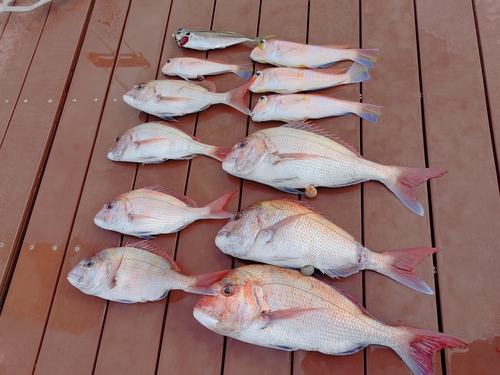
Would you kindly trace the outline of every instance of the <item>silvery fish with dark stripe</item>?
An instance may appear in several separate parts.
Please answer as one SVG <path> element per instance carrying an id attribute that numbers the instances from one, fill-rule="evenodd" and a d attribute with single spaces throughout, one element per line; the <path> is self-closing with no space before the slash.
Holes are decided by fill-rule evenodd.
<path id="1" fill-rule="evenodd" d="M 245 35 L 233 32 L 221 31 L 197 31 L 184 28 L 178 28 L 173 36 L 176 40 L 179 46 L 182 47 L 204 51 L 214 49 L 221 49 L 244 42 L 251 42 L 255 44 L 260 40 L 266 39 L 273 36 L 269 36 L 252 38 Z"/>

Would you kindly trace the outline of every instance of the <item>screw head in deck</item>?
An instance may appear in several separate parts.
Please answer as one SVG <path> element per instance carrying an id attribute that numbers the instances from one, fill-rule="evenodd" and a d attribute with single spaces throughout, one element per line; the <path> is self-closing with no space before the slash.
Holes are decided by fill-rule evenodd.
<path id="1" fill-rule="evenodd" d="M 80 247 L 78 246 L 77 245 L 74 249 L 75 252 L 79 252 L 80 251 Z"/>
<path id="2" fill-rule="evenodd" d="M 53 246 L 52 249 L 54 251 L 58 250 L 57 249 L 57 246 Z"/>

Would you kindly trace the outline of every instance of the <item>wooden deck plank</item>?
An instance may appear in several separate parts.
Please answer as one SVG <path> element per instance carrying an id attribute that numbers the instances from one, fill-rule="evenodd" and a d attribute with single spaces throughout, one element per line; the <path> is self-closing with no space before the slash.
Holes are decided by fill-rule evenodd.
<path id="1" fill-rule="evenodd" d="M 33 11 L 24 13 L 0 13 L 0 20 L 0 57 L 0 82 L 2 82 L 2 96 L 0 99 L 0 148 L 2 144 L 15 108 L 18 103 L 18 99 L 28 71 L 32 62 L 39 40 L 49 13 L 50 5 L 45 5 Z M 16 5 L 28 5 L 32 3 L 30 0 L 21 1 L 16 2 Z M 22 104 L 23 97 L 19 103 Z"/>
<path id="2" fill-rule="evenodd" d="M 169 303 L 165 329 L 165 339 L 170 343 L 176 342 L 176 348 L 167 346 L 162 350 L 159 371 L 167 371 L 191 373 L 220 373 L 222 366 L 224 338 L 206 329 L 193 318 L 193 306 L 198 297 L 191 295 L 179 301 L 180 293 L 176 293 L 174 304 Z M 180 232 L 176 261 L 185 266 L 189 273 L 205 273 L 231 268 L 231 258 L 223 254 L 215 245 L 214 240 L 217 232 L 225 222 L 223 219 L 195 222 Z M 219 161 L 205 157 L 199 157 L 192 160 L 190 168 L 186 194 L 196 200 L 205 204 L 232 190 L 239 190 L 239 179 L 228 176 L 222 169 Z M 199 114 L 196 129 L 196 136 L 208 144 L 232 145 L 246 132 L 247 116 L 232 108 L 222 105 L 215 105 Z M 228 30 L 255 36 L 258 18 L 259 2 L 254 0 L 235 2 L 218 0 L 215 5 L 212 30 Z M 238 45 L 221 50 L 209 51 L 208 57 L 234 63 L 250 62 L 249 54 L 250 47 L 246 45 Z M 210 76 L 209 80 L 215 83 L 218 92 L 226 92 L 247 83 L 233 74 Z M 226 207 L 230 212 L 237 212 L 239 194 L 235 194 Z M 199 357 L 200 345 L 203 349 L 203 355 L 196 364 L 187 359 L 195 356 Z M 180 318 L 181 326 L 176 328 Z M 170 302 L 175 297 L 173 293 Z"/>
<path id="3" fill-rule="evenodd" d="M 384 106 L 383 113 L 376 125 L 363 123 L 363 154 L 367 159 L 387 165 L 425 167 L 425 155 L 421 113 L 419 73 L 413 1 L 376 1 L 371 3 L 364 2 L 362 12 L 363 48 L 380 48 L 379 58 L 372 72 L 372 80 L 363 85 L 363 101 Z M 425 246 L 432 246 L 429 210 L 426 183 L 418 187 L 417 193 L 425 211 L 425 217 L 420 217 L 408 209 L 382 184 L 375 182 L 364 183 L 364 222 L 365 246 L 375 251 L 391 250 Z M 407 325 L 438 331 L 436 297 L 416 292 L 378 273 L 365 271 L 366 308 L 383 322 L 395 325 Z M 409 370 L 392 348 L 374 347 L 367 350 L 367 374 L 407 374 Z M 434 290 L 433 257 L 428 257 L 416 270 L 417 274 Z M 436 374 L 441 373 L 440 353 L 434 356 L 434 370 Z M 430 163 L 430 167 L 447 169 L 447 165 Z"/>
<path id="4" fill-rule="evenodd" d="M 5 355 L 0 365 L 4 369 L 3 373 L 30 373 L 34 367 L 68 240 L 89 161 L 111 74 L 109 70 L 95 65 L 87 58 L 90 53 L 101 54 L 109 54 L 108 46 L 116 51 L 125 19 L 128 1 L 115 2 L 115 8 L 104 6 L 103 2 L 96 2 L 88 28 L 95 31 L 86 35 L 54 140 L 24 239 L 18 261 L 0 317 L 0 351 Z M 113 24 L 104 25 L 98 20 L 109 18 L 115 16 Z M 109 62 L 112 69 L 114 57 Z M 52 218 L 47 222 L 48 212 Z M 76 103 L 71 102 L 73 98 L 77 99 Z M 53 246 L 57 247 L 55 252 Z"/>
<path id="5" fill-rule="evenodd" d="M 445 166 L 449 171 L 448 175 L 431 183 L 432 203 L 436 245 L 444 250 L 436 255 L 443 331 L 457 336 L 468 342 L 468 349 L 448 351 L 446 358 L 447 375 L 469 373 L 493 374 L 498 372 L 500 359 L 496 350 L 500 333 L 497 313 L 500 302 L 496 288 L 491 287 L 500 283 L 497 267 L 499 263 L 498 238 L 500 231 L 500 203 L 498 197 L 498 181 L 494 162 L 490 130 L 488 122 L 473 11 L 470 1 L 441 1 L 438 7 L 433 1 L 418 1 L 416 5 L 419 41 L 421 57 L 423 94 L 427 145 L 430 165 Z"/>
<path id="6" fill-rule="evenodd" d="M 500 32 L 500 28 L 498 20 L 500 17 L 500 3 L 484 0 L 474 0 L 473 3 L 475 11 L 476 23 L 476 29 L 478 33 L 481 58 L 483 69 L 483 79 L 485 80 L 486 94 L 489 105 L 488 107 L 491 127 L 493 132 L 492 137 L 495 144 L 497 168 L 497 173 L 500 174 L 500 109 L 497 103 L 500 103 L 500 82 L 499 67 L 500 56 L 498 36 Z"/>
<path id="7" fill-rule="evenodd" d="M 353 49 L 359 47 L 359 4 L 355 2 L 337 3 L 326 0 L 312 0 L 310 4 L 308 39 L 309 44 L 323 45 L 328 44 L 350 44 Z M 362 240 L 361 195 L 361 184 L 349 187 L 335 189 L 319 188 L 317 197 L 313 199 L 308 199 L 301 195 L 301 199 L 318 208 L 337 225 L 358 239 Z M 331 356 L 316 352 L 297 351 L 294 355 L 293 374 L 330 374 L 334 372 L 350 374 L 364 374 L 364 355 L 363 351 L 347 356 Z M 341 117 L 320 119 L 311 121 L 339 136 L 355 148 L 360 150 L 360 120 L 356 115 Z M 334 281 L 327 277 L 323 279 L 349 294 L 362 303 L 363 299 L 362 281 L 363 277 L 362 272 L 352 276 Z M 360 84 L 354 84 L 339 88 L 322 90 L 317 92 L 344 100 L 359 101 Z M 343 62 L 342 65 L 350 66 Z"/>
<path id="8" fill-rule="evenodd" d="M 169 3 L 162 3 L 160 7 L 157 2 L 152 0 L 132 2 L 129 12 L 111 85 L 108 92 L 98 134 L 78 210 L 69 243 L 69 250 L 65 258 L 40 353 L 35 374 L 61 374 L 66 373 L 87 374 L 104 369 L 107 364 L 97 357 L 99 353 L 105 360 L 107 345 L 102 346 L 103 351 L 98 353 L 107 304 L 104 300 L 83 294 L 65 280 L 65 276 L 80 260 L 105 248 L 120 244 L 121 235 L 97 227 L 92 220 L 95 214 L 105 202 L 130 189 L 137 167 L 130 163 L 113 163 L 106 158 L 106 154 L 113 139 L 125 128 L 132 127 L 145 120 L 145 116 L 122 101 L 122 95 L 138 81 L 142 81 L 155 76 L 164 35 L 165 21 L 168 17 Z M 124 344 L 114 346 L 116 350 L 122 352 L 122 362 L 129 365 L 128 371 L 137 371 L 137 367 L 149 361 L 151 354 L 145 351 L 158 344 L 136 336 L 139 347 L 131 347 Z M 136 325 L 145 324 L 144 330 L 150 332 L 158 327 L 143 321 L 144 315 L 157 309 L 163 314 L 163 307 L 154 303 L 134 306 L 131 310 Z M 139 57 L 136 64 L 124 61 L 130 58 L 131 54 Z M 112 306 L 108 309 L 110 314 L 121 308 Z M 79 253 L 74 251 L 75 247 L 80 247 Z M 142 308 L 142 315 L 136 312 Z M 111 331 L 107 327 L 105 334 Z M 115 359 L 111 356 L 109 363 Z"/>
<path id="9" fill-rule="evenodd" d="M 26 77 L 21 94 L 23 101 L 14 113 L 10 125 L 11 131 L 7 132 L 0 150 L 0 191 L 9 192 L 9 199 L 0 199 L 0 212 L 9 212 L 9 218 L 0 228 L 0 242 L 4 245 L 0 256 L 0 290 L 3 298 L 5 283 L 11 272 L 11 267 L 20 245 L 20 236 L 25 228 L 27 219 L 27 214 L 32 205 L 33 193 L 37 187 L 39 170 L 44 166 L 47 149 L 51 142 L 65 87 L 73 65 L 74 54 L 78 51 L 82 30 L 86 25 L 90 2 L 86 1 L 75 4 L 61 4 L 49 13 L 47 24 L 41 37 L 32 63 L 32 67 Z M 51 60 L 52 56 L 58 56 L 58 64 L 54 64 Z M 53 43 L 56 38 L 59 43 Z M 24 148 L 20 145 L 30 145 Z"/>

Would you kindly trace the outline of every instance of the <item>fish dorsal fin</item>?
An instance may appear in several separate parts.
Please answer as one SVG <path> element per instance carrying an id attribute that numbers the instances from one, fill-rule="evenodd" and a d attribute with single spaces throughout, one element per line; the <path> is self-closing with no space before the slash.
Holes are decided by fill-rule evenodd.
<path id="1" fill-rule="evenodd" d="M 215 84 L 211 81 L 207 80 L 202 80 L 204 81 L 190 81 L 194 84 L 204 88 L 205 89 L 209 92 L 215 93 L 216 92 L 216 88 Z"/>
<path id="2" fill-rule="evenodd" d="M 318 215 L 327 220 L 329 220 L 329 218 L 322 212 L 317 208 L 311 205 L 306 202 L 297 200 L 288 199 L 284 199 L 282 200 L 287 201 L 296 204 L 313 212 Z"/>
<path id="3" fill-rule="evenodd" d="M 196 202 L 190 198 L 186 196 L 171 190 L 167 189 L 160 185 L 154 185 L 152 186 L 144 187 L 143 189 L 154 191 L 169 195 L 174 197 L 180 200 L 186 204 L 191 207 L 197 208 L 198 206 Z"/>
<path id="4" fill-rule="evenodd" d="M 342 49 L 346 49 L 350 47 L 351 47 L 352 43 L 351 44 L 347 44 L 341 45 L 334 44 L 324 45 L 323 47 L 333 48 Z"/>
<path id="5" fill-rule="evenodd" d="M 302 121 L 297 121 L 288 123 L 281 126 L 284 127 L 289 128 L 306 131 L 312 133 L 325 137 L 341 145 L 358 156 L 362 158 L 362 155 L 353 147 L 341 138 L 335 135 L 329 131 L 318 126 L 309 123 L 309 122 L 300 120 Z"/>
<path id="6" fill-rule="evenodd" d="M 181 272 L 177 265 L 171 256 L 166 253 L 157 246 L 153 241 L 147 240 L 139 241 L 132 243 L 127 243 L 126 247 L 131 247 L 150 252 L 163 258 L 168 262 L 170 266 L 174 271 Z"/>
<path id="7" fill-rule="evenodd" d="M 163 121 L 154 121 L 154 123 L 160 124 L 165 126 L 173 128 L 187 135 L 193 139 L 199 142 L 201 142 L 201 140 L 193 135 L 182 129 L 176 126 L 169 122 Z"/>

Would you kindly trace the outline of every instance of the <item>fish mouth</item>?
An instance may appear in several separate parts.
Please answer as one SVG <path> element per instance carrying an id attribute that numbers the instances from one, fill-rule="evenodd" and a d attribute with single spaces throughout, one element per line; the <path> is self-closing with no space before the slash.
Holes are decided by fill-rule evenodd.
<path id="1" fill-rule="evenodd" d="M 69 283 L 76 287 L 80 287 L 79 286 L 78 284 L 82 281 L 83 277 L 80 275 L 71 271 L 72 272 L 69 272 L 67 276 L 67 281 L 68 279 Z"/>
<path id="2" fill-rule="evenodd" d="M 193 311 L 193 315 L 196 320 L 201 324 L 207 328 L 213 330 L 215 330 L 219 323 L 218 319 L 217 319 L 208 313 L 201 307 L 199 305 L 201 301 L 203 298 L 197 302 L 194 307 Z"/>

